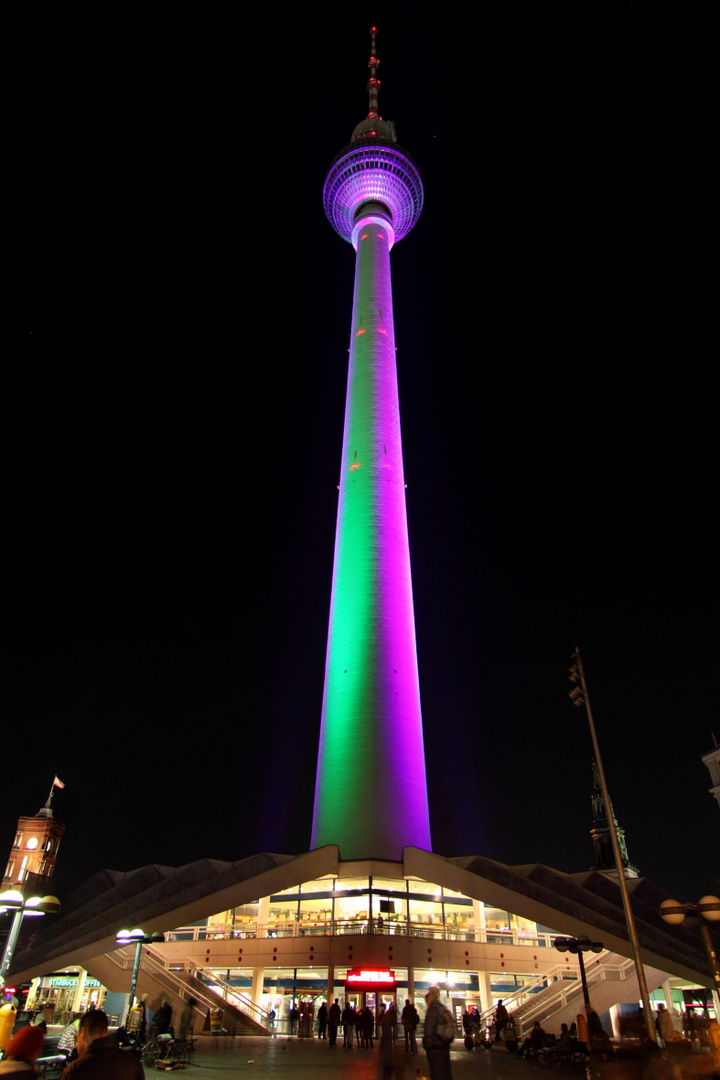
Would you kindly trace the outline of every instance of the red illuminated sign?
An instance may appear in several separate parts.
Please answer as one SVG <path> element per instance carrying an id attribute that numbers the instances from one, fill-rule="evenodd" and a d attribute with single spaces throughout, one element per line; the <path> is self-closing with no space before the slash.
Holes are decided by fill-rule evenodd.
<path id="1" fill-rule="evenodd" d="M 348 970 L 345 985 L 362 989 L 389 988 L 395 988 L 395 971 L 387 969 L 379 969 L 360 968 Z"/>

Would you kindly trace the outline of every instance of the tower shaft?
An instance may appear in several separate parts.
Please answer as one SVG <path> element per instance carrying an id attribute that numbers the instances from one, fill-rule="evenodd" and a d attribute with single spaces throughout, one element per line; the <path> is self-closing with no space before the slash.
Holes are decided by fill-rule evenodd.
<path id="1" fill-rule="evenodd" d="M 390 212 L 384 206 L 367 202 L 356 216 L 351 238 L 357 253 L 332 593 L 312 839 L 312 847 L 337 843 L 345 860 L 369 857 L 398 860 L 405 845 L 430 849 L 430 837 L 405 497 L 390 272 L 390 250 L 394 237 Z"/>

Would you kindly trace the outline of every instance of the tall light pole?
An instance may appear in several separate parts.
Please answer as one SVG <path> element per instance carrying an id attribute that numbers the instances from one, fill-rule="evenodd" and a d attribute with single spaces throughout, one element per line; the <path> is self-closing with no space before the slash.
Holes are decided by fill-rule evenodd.
<path id="1" fill-rule="evenodd" d="M 127 1022 L 127 1016 L 134 1000 L 143 944 L 157 943 L 164 940 L 164 935 L 158 932 L 148 935 L 140 928 L 130 930 L 120 930 L 116 936 L 116 942 L 120 947 L 132 944 L 136 946 L 131 978 L 127 1007 L 123 1016 L 121 1026 Z"/>
<path id="2" fill-rule="evenodd" d="M 585 706 L 602 793 L 606 808 L 610 839 L 616 868 L 631 950 L 649 1038 L 654 1039 L 655 1031 L 647 985 L 625 872 L 625 868 L 619 844 L 612 806 L 608 791 L 582 663 L 579 650 L 576 646 L 571 658 L 572 662 L 569 678 L 575 685 L 569 695 L 576 706 Z"/>
<path id="3" fill-rule="evenodd" d="M 554 939 L 554 947 L 561 952 L 568 951 L 578 956 L 579 966 L 586 1014 L 588 1018 L 591 1010 L 587 981 L 583 957 L 583 951 L 591 951 L 599 954 L 603 948 L 603 944 L 599 942 L 591 942 L 586 935 L 575 938 L 558 937 Z"/>
<path id="4" fill-rule="evenodd" d="M 13 918 L 0 965 L 0 986 L 4 985 L 6 975 L 10 968 L 24 918 L 44 916 L 46 914 L 59 912 L 61 904 L 58 898 L 54 896 L 34 897 L 25 898 L 18 890 L 10 890 L 0 894 L 0 914 L 14 912 Z"/>
<path id="5" fill-rule="evenodd" d="M 720 971 L 718 967 L 718 961 L 707 923 L 720 920 L 720 898 L 713 895 L 706 895 L 701 898 L 698 904 L 680 904 L 676 901 L 668 899 L 660 904 L 660 913 L 665 922 L 672 925 L 681 924 L 687 917 L 688 925 L 699 927 L 710 965 L 712 970 L 716 994 L 720 995 Z"/>

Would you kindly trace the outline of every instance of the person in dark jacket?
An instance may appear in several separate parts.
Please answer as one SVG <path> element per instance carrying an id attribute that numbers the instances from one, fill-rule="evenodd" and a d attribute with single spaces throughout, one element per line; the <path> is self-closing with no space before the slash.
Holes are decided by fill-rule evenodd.
<path id="1" fill-rule="evenodd" d="M 326 1038 L 328 1015 L 327 1002 L 323 1001 L 318 1011 L 318 1037 L 322 1039 Z"/>
<path id="2" fill-rule="evenodd" d="M 351 1004 L 348 1001 L 342 1013 L 342 1020 L 344 1035 L 344 1048 L 349 1049 L 353 1049 L 353 1044 L 355 1017 L 355 1012 Z"/>
<path id="3" fill-rule="evenodd" d="M 163 999 L 160 1007 L 155 1013 L 152 1018 L 151 1025 L 151 1030 L 155 1030 L 158 1035 L 167 1033 L 170 1027 L 172 1016 L 172 1007 L 166 999 Z"/>
<path id="4" fill-rule="evenodd" d="M 329 1009 L 328 1018 L 329 1042 L 329 1047 L 335 1047 L 336 1043 L 338 1027 L 341 1020 L 341 1012 L 337 997 Z"/>
<path id="5" fill-rule="evenodd" d="M 364 1047 L 374 1050 L 375 1021 L 374 1015 L 372 1010 L 367 1004 L 362 1013 L 362 1027 L 364 1038 Z"/>
<path id="6" fill-rule="evenodd" d="M 503 1031 L 509 1019 L 509 1015 L 507 1010 L 503 1003 L 502 999 L 499 998 L 495 1013 L 495 1041 L 500 1042 L 503 1037 Z"/>
<path id="7" fill-rule="evenodd" d="M 143 1067 L 134 1053 L 120 1048 L 114 1039 L 108 1037 L 108 1019 L 104 1011 L 96 1009 L 85 1014 L 81 1021 L 77 1039 L 78 1059 L 66 1067 L 61 1075 L 60 1080 L 119 1080 L 144 1080 L 145 1075 Z"/>

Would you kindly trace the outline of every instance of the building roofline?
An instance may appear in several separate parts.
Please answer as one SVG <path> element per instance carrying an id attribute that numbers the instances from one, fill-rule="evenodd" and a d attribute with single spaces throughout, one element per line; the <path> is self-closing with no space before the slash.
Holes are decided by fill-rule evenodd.
<path id="1" fill-rule="evenodd" d="M 369 875 L 424 880 L 509 911 L 564 934 L 601 937 L 606 948 L 622 956 L 631 955 L 617 883 L 599 872 L 570 875 L 540 864 L 513 867 L 479 856 L 447 858 L 416 848 L 404 848 L 402 863 L 377 860 L 341 861 L 338 846 L 329 845 L 296 857 L 264 853 L 231 864 L 206 859 L 177 868 L 146 866 L 122 875 L 104 871 L 76 890 L 77 902 L 68 897 L 69 911 L 48 921 L 25 954 L 19 954 L 12 978 L 23 981 L 71 964 L 85 965 L 95 957 L 113 951 L 118 930 L 141 924 L 146 933 L 168 931 L 321 877 L 345 878 Z M 701 941 L 693 932 L 681 926 L 668 933 L 657 909 L 665 894 L 645 878 L 632 882 L 633 901 L 644 963 L 686 980 L 713 985 Z"/>

